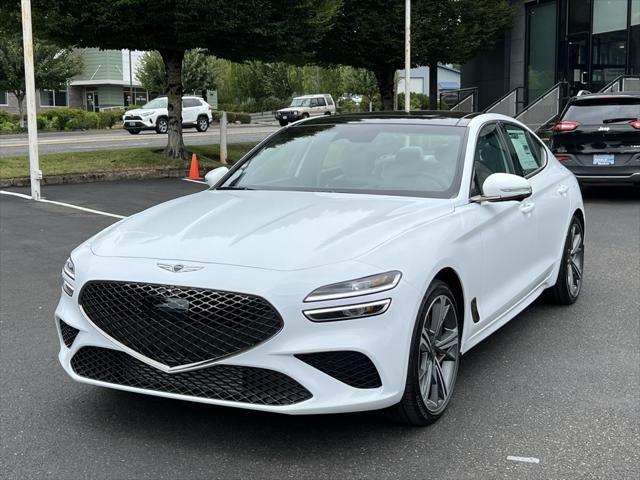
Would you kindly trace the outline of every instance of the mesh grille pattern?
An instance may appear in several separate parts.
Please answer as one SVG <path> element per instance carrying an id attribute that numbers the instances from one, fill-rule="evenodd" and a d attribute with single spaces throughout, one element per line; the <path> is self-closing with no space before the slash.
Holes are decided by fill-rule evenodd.
<path id="1" fill-rule="evenodd" d="M 72 358 L 71 365 L 75 373 L 83 377 L 110 383 L 151 390 L 211 399 L 224 400 L 265 405 L 289 405 L 312 398 L 311 393 L 296 381 L 281 373 L 270 370 L 250 367 L 226 365 L 217 365 L 202 369 L 170 374 L 156 369 L 123 352 L 99 347 L 83 347 Z"/>
<path id="2" fill-rule="evenodd" d="M 75 339 L 79 332 L 79 330 L 69 325 L 63 321 L 59 319 L 60 330 L 63 342 L 69 349 L 75 340 Z"/>
<path id="3" fill-rule="evenodd" d="M 370 359 L 365 355 L 359 352 L 351 351 L 336 351 L 332 352 L 321 352 L 305 354 L 297 354 L 296 357 L 308 364 L 350 386 L 357 388 L 376 388 L 381 386 L 382 384 L 378 371 Z"/>
<path id="4" fill-rule="evenodd" d="M 252 347 L 275 335 L 282 328 L 282 320 L 274 308 L 265 300 L 259 297 L 237 293 L 196 288 L 140 283 L 108 282 L 91 282 L 83 288 L 79 301 L 90 320 L 105 333 L 122 344 L 147 357 L 170 367 L 185 365 L 235 354 Z"/>

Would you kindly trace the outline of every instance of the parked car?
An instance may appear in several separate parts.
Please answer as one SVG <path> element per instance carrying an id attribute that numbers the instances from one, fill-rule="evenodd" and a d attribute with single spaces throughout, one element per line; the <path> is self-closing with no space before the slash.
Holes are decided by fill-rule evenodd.
<path id="1" fill-rule="evenodd" d="M 318 94 L 314 95 L 307 95 L 293 98 L 290 106 L 276 111 L 275 117 L 281 126 L 285 126 L 289 123 L 306 118 L 323 115 L 331 115 L 336 113 L 336 109 L 334 101 L 330 94 Z"/>
<path id="2" fill-rule="evenodd" d="M 558 159 L 575 174 L 581 184 L 640 184 L 640 93 L 613 93 L 611 94 L 587 94 L 571 98 L 560 117 L 560 121 L 553 127 L 551 139 L 551 149 Z"/>
<path id="3" fill-rule="evenodd" d="M 123 128 L 132 134 L 138 134 L 143 130 L 154 130 L 158 133 L 163 134 L 167 133 L 168 129 L 168 122 L 167 97 L 157 97 L 144 105 L 140 108 L 127 111 L 123 116 Z M 194 127 L 200 132 L 206 132 L 212 120 L 212 108 L 206 101 L 199 97 L 193 96 L 184 96 L 182 99 L 182 124 L 183 128 L 189 128 Z"/>
<path id="4" fill-rule="evenodd" d="M 493 114 L 394 112 L 316 118 L 298 122 L 271 135 L 231 168 L 222 167 L 207 173 L 208 190 L 164 203 L 114 224 L 73 250 L 62 271 L 63 292 L 55 314 L 60 340 L 59 362 L 73 379 L 95 385 L 177 399 L 290 414 L 316 414 L 389 408 L 403 422 L 424 426 L 441 417 L 452 397 L 461 355 L 500 328 L 544 293 L 559 304 L 571 304 L 579 297 L 584 273 L 584 208 L 577 180 L 527 127 L 509 117 Z"/>

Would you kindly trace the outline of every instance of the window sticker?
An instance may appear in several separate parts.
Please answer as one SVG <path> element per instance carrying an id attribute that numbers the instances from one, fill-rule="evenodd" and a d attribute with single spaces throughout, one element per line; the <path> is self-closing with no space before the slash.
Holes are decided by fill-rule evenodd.
<path id="1" fill-rule="evenodd" d="M 518 129 L 508 129 L 508 135 L 516 151 L 521 167 L 526 171 L 536 170 L 539 166 L 533 153 L 530 148 L 529 143 L 526 136 L 525 131 Z"/>

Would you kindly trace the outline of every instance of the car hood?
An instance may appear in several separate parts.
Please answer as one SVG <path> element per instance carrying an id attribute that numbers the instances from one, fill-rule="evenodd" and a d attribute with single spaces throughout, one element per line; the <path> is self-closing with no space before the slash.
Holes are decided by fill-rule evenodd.
<path id="1" fill-rule="evenodd" d="M 302 110 L 306 107 L 285 107 L 287 108 L 283 108 L 276 111 L 280 112 L 284 112 L 284 113 L 288 112 L 292 112 L 298 110 Z"/>
<path id="2" fill-rule="evenodd" d="M 211 190 L 177 199 L 157 206 L 128 218 L 94 237 L 90 245 L 94 254 L 100 256 L 149 258 L 225 264 L 277 270 L 294 270 L 314 267 L 356 258 L 403 233 L 453 211 L 453 204 L 450 200 L 359 194 L 277 191 L 220 191 Z"/>
<path id="3" fill-rule="evenodd" d="M 133 109 L 125 112 L 124 116 L 135 115 L 140 115 L 146 112 L 152 111 L 149 109 Z"/>

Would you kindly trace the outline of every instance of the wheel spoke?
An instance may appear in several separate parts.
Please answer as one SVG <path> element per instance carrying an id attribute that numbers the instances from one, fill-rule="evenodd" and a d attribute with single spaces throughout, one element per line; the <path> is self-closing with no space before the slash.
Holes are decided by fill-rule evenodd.
<path id="1" fill-rule="evenodd" d="M 436 338 L 439 334 L 445 319 L 450 309 L 450 305 L 444 296 L 443 297 L 439 297 L 438 301 L 434 305 L 433 309 L 434 311 L 432 315 L 431 332 Z M 436 310 L 436 304 L 438 308 Z"/>
<path id="2" fill-rule="evenodd" d="M 437 386 L 438 386 L 438 390 L 441 390 L 442 397 L 443 401 L 447 396 L 447 386 L 444 377 L 441 364 L 435 357 L 433 363 L 434 378 Z M 437 396 L 436 401 L 437 403 Z"/>
<path id="3" fill-rule="evenodd" d="M 419 379 L 419 383 L 421 394 L 423 399 L 429 398 L 430 389 L 432 377 L 433 361 L 430 361 L 426 366 L 425 370 L 420 373 Z"/>
<path id="4" fill-rule="evenodd" d="M 572 242 L 571 255 L 576 255 L 579 251 L 581 249 L 582 243 L 582 236 L 578 233 L 573 236 Z"/>
<path id="5" fill-rule="evenodd" d="M 580 281 L 582 277 L 582 273 L 580 267 L 574 262 L 573 258 L 570 262 L 570 268 L 572 272 L 572 277 L 577 277 L 577 281 L 579 282 Z"/>
<path id="6" fill-rule="evenodd" d="M 458 344 L 458 332 L 456 328 L 452 330 L 446 330 L 442 337 L 435 341 L 435 349 L 439 352 L 444 354 L 445 358 L 454 359 L 455 357 L 450 354 L 450 350 Z"/>

